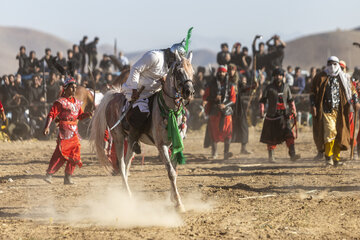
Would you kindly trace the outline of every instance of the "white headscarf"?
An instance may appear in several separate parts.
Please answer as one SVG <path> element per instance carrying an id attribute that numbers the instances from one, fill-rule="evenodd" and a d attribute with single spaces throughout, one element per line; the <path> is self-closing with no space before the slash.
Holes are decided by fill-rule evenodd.
<path id="1" fill-rule="evenodd" d="M 332 62 L 334 63 L 326 67 L 325 72 L 326 72 L 328 76 L 333 77 L 339 76 L 345 91 L 346 97 L 348 102 L 350 102 L 352 98 L 352 93 L 351 89 L 350 82 L 346 75 L 341 69 L 340 65 L 339 64 L 339 60 L 337 57 L 333 56 L 328 59 L 328 62 Z"/>

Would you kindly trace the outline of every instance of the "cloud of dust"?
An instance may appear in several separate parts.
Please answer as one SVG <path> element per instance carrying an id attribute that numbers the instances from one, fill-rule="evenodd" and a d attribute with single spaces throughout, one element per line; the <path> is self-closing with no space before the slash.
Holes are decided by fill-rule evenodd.
<path id="1" fill-rule="evenodd" d="M 82 202 L 80 207 L 72 209 L 68 212 L 63 220 L 77 224 L 91 224 L 105 226 L 113 226 L 126 228 L 131 227 L 145 227 L 152 226 L 175 227 L 182 225 L 182 219 L 173 206 L 170 201 L 160 200 L 150 200 L 138 193 L 134 195 L 130 198 L 126 192 L 124 192 L 117 188 L 109 187 L 102 193 L 93 194 L 87 197 Z"/>
<path id="2" fill-rule="evenodd" d="M 131 198 L 118 186 L 93 189 L 87 196 L 77 198 L 76 201 L 57 202 L 50 200 L 51 196 L 44 196 L 43 200 L 38 194 L 36 204 L 38 206 L 33 206 L 30 211 L 25 214 L 24 217 L 30 217 L 51 223 L 56 223 L 71 224 L 79 227 L 92 225 L 103 226 L 110 226 L 122 228 L 159 226 L 164 227 L 177 227 L 182 225 L 183 221 L 180 214 L 176 210 L 173 203 L 169 200 L 169 196 L 162 198 L 164 199 L 154 200 L 152 195 L 148 196 L 141 193 L 134 193 Z M 208 201 L 203 201 L 200 193 L 191 193 L 182 195 L 183 202 L 187 211 L 205 211 L 212 208 L 214 202 Z"/>
<path id="3" fill-rule="evenodd" d="M 215 201 L 207 200 L 206 201 L 202 200 L 202 196 L 201 193 L 197 192 L 191 192 L 193 193 L 185 194 L 182 199 L 183 201 L 183 203 L 186 209 L 186 211 L 206 211 L 210 210 L 214 207 L 215 203 Z"/>

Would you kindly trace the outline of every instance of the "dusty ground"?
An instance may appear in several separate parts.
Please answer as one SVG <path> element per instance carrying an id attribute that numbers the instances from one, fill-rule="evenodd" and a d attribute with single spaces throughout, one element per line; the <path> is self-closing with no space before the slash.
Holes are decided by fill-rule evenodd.
<path id="1" fill-rule="evenodd" d="M 358 161 L 348 162 L 346 166 L 335 168 L 325 168 L 322 163 L 311 160 L 316 152 L 309 129 L 303 129 L 297 142 L 297 149 L 302 155 L 302 159 L 295 163 L 289 162 L 285 145 L 281 145 L 276 151 L 276 156 L 279 162 L 275 164 L 266 163 L 267 154 L 265 145 L 258 143 L 259 131 L 252 128 L 249 149 L 254 153 L 248 156 L 239 155 L 241 145 L 233 144 L 230 149 L 236 155 L 228 160 L 209 160 L 209 149 L 202 149 L 203 132 L 191 132 L 185 142 L 185 152 L 188 158 L 187 164 L 179 167 L 178 187 L 188 210 L 185 214 L 178 214 L 173 210 L 168 197 L 169 183 L 164 167 L 157 158 L 155 148 L 146 147 L 145 165 L 141 165 L 141 157 L 135 158 L 129 180 L 135 196 L 131 201 L 121 192 L 121 180 L 119 176 L 108 176 L 98 164 L 86 141 L 82 142 L 82 156 L 84 167 L 75 171 L 76 186 L 63 186 L 63 167 L 57 174 L 52 185 L 45 183 L 42 179 L 55 145 L 55 141 L 33 141 L 6 143 L 0 143 L 0 239 L 268 239 L 360 239 L 360 166 Z"/>

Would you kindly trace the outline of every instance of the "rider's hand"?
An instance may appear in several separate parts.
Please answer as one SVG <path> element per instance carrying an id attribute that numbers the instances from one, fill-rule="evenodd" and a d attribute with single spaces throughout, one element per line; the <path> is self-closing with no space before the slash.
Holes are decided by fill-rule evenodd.
<path id="1" fill-rule="evenodd" d="M 223 104 L 219 104 L 219 106 L 220 110 L 221 110 L 225 109 L 225 105 Z"/>
<path id="2" fill-rule="evenodd" d="M 131 101 L 136 101 L 140 96 L 139 91 L 138 93 L 137 89 L 133 89 L 132 96 L 131 97 Z"/>
<path id="3" fill-rule="evenodd" d="M 163 77 L 159 79 L 159 80 L 162 85 L 165 83 L 166 77 L 166 76 Z"/>

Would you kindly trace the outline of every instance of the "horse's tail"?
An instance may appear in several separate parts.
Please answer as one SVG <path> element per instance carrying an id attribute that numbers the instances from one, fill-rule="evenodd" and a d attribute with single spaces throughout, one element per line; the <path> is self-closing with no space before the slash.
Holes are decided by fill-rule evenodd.
<path id="1" fill-rule="evenodd" d="M 110 163 L 106 154 L 105 149 L 105 132 L 107 129 L 106 110 L 109 103 L 114 97 L 114 93 L 119 92 L 115 90 L 109 90 L 104 96 L 100 103 L 97 107 L 91 121 L 90 126 L 91 126 L 90 133 L 90 143 L 93 151 L 95 150 L 99 161 L 102 166 L 108 167 Z"/>

